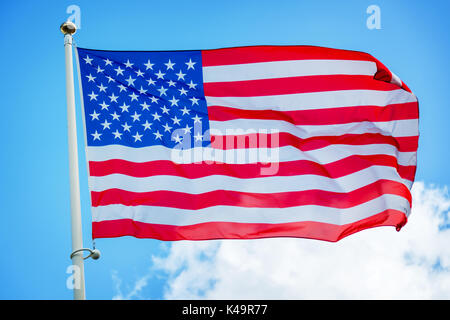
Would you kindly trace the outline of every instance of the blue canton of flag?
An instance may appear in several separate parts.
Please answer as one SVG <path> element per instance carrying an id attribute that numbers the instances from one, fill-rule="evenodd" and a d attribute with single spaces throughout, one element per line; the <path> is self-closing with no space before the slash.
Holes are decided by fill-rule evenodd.
<path id="1" fill-rule="evenodd" d="M 203 88 L 201 51 L 146 52 L 132 51 L 127 52 L 105 51 L 77 48 L 82 87 L 87 142 L 87 146 L 102 146 L 116 144 L 137 148 L 155 145 L 161 145 L 171 148 L 181 145 L 183 149 L 197 146 L 206 146 L 210 144 L 208 114 Z"/>

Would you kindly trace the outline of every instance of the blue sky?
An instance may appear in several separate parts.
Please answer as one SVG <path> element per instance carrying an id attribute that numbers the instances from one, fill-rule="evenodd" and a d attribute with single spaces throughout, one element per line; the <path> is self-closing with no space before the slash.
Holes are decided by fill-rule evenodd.
<path id="1" fill-rule="evenodd" d="M 448 16 L 450 5 L 448 1 L 419 2 L 401 1 L 134 1 L 38 1 L 25 0 L 4 2 L 0 5 L 1 73 L 0 85 L 3 117 L 0 132 L 3 141 L 0 160 L 2 171 L 0 187 L 0 236 L 3 252 L 0 268 L 0 299 L 72 299 L 72 292 L 66 288 L 67 270 L 71 250 L 64 58 L 63 38 L 58 26 L 67 19 L 66 7 L 73 4 L 81 8 L 81 28 L 75 36 L 76 44 L 84 48 L 118 50 L 163 50 L 204 49 L 246 45 L 315 45 L 368 52 L 381 61 L 404 81 L 418 97 L 420 105 L 420 136 L 416 179 L 441 190 L 450 184 L 448 161 L 450 157 L 448 120 L 450 116 L 448 92 L 450 82 L 448 78 L 450 44 L 448 40 L 450 27 Z M 96 245 L 103 253 L 99 261 L 87 260 L 85 264 L 87 299 L 106 299 L 124 297 L 135 289 L 140 291 L 127 297 L 154 299 L 176 297 L 173 285 L 180 278 L 181 266 L 170 269 L 168 264 L 176 253 L 170 243 L 125 237 L 117 239 L 98 239 Z M 91 247 L 91 222 L 78 87 L 76 83 L 79 140 L 80 174 L 84 246 Z M 374 3 L 381 8 L 381 30 L 369 30 L 366 26 L 366 8 Z M 208 262 L 208 253 L 223 250 L 212 240 L 213 245 L 194 244 L 205 256 L 197 259 L 203 268 Z M 160 268 L 152 256 L 167 257 L 165 268 Z M 439 199 L 447 201 L 447 195 L 439 190 Z M 438 206 L 441 214 L 447 214 L 445 207 Z M 135 286 L 141 279 L 142 289 Z M 213 286 L 210 282 L 205 288 Z"/>

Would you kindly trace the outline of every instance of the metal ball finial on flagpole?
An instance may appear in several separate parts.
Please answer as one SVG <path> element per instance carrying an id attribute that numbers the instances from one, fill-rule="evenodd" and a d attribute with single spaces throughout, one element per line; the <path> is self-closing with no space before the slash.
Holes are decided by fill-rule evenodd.
<path id="1" fill-rule="evenodd" d="M 71 224 L 72 242 L 72 252 L 71 256 L 73 268 L 73 273 L 74 285 L 73 287 L 75 300 L 85 300 L 85 294 L 84 263 L 82 248 L 83 250 L 82 231 L 80 193 L 77 142 L 76 115 L 74 88 L 73 66 L 72 45 L 73 40 L 72 36 L 77 30 L 76 25 L 70 21 L 66 21 L 59 27 L 64 36 L 65 58 L 66 82 L 66 94 L 67 110 L 68 132 L 68 142 L 70 189 Z"/>
<path id="2" fill-rule="evenodd" d="M 62 23 L 60 27 L 61 32 L 65 35 L 70 34 L 68 35 L 72 35 L 77 32 L 75 31 L 77 30 L 76 26 L 73 22 L 69 21 L 65 21 L 67 22 Z"/>

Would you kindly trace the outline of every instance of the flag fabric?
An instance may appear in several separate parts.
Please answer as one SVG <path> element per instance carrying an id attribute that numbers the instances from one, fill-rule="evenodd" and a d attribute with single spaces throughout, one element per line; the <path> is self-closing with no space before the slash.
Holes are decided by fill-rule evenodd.
<path id="1" fill-rule="evenodd" d="M 89 180 L 93 220 L 92 228 L 93 238 L 128 236 L 166 240 L 247 239 L 273 237 L 296 237 L 335 241 L 364 229 L 381 226 L 394 226 L 399 230 L 406 222 L 411 209 L 411 189 L 415 174 L 418 142 L 418 100 L 409 88 L 380 62 L 367 53 L 310 46 L 254 46 L 195 51 L 106 51 L 77 48 L 78 66 L 82 95 Z"/>

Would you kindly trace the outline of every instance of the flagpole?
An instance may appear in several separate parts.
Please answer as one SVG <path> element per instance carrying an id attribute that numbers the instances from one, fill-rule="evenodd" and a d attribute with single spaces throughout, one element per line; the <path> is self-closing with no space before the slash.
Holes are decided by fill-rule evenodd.
<path id="1" fill-rule="evenodd" d="M 71 223 L 72 243 L 72 259 L 74 283 L 74 300 L 85 300 L 85 287 L 84 270 L 83 247 L 82 235 L 81 212 L 78 163 L 77 138 L 75 100 L 74 87 L 72 45 L 73 40 L 72 36 L 76 31 L 76 26 L 72 22 L 68 21 L 60 25 L 60 29 L 64 36 L 65 58 L 66 82 L 67 118 L 68 122 L 68 140 L 69 162 L 70 190 Z"/>

